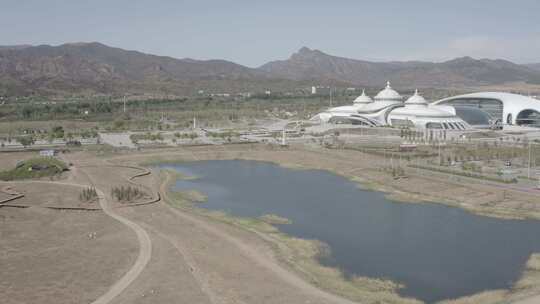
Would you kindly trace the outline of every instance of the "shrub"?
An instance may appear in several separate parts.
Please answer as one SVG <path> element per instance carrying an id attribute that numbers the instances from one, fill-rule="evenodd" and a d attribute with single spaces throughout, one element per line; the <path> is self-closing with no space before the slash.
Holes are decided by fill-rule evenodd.
<path id="1" fill-rule="evenodd" d="M 129 186 L 119 186 L 121 187 L 116 187 L 112 188 L 111 192 L 111 196 L 118 201 L 122 203 L 131 202 L 144 196 L 144 192 L 139 189 L 140 188 Z"/>
<path id="2" fill-rule="evenodd" d="M 39 157 L 20 162 L 19 162 L 15 168 L 11 170 L 0 172 L 0 180 L 5 180 L 5 181 L 22 179 L 37 178 L 56 175 L 68 169 L 67 165 L 61 161 L 55 158 L 49 157 Z"/>
<path id="3" fill-rule="evenodd" d="M 79 196 L 80 201 L 85 202 L 91 202 L 98 198 L 97 192 L 95 188 L 93 187 L 89 187 L 82 190 Z"/>

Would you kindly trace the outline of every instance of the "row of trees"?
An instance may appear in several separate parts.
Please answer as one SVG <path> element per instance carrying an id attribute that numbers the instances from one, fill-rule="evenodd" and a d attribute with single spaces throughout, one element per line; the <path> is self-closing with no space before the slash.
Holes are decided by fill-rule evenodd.
<path id="1" fill-rule="evenodd" d="M 447 130 L 437 130 L 429 129 L 424 132 L 423 131 L 419 131 L 407 129 L 400 129 L 400 137 L 406 140 L 413 141 L 422 141 L 420 140 L 431 142 L 435 140 L 439 140 L 446 141 L 447 137 Z"/>
<path id="2" fill-rule="evenodd" d="M 98 196 L 96 189 L 93 187 L 89 187 L 82 190 L 79 196 L 80 201 L 85 202 L 90 202 L 99 197 Z"/>
<path id="3" fill-rule="evenodd" d="M 111 196 L 118 201 L 122 203 L 132 202 L 132 201 L 140 198 L 144 196 L 145 195 L 143 191 L 136 187 L 128 186 L 119 186 L 121 187 L 116 187 L 112 188 L 111 192 Z"/>

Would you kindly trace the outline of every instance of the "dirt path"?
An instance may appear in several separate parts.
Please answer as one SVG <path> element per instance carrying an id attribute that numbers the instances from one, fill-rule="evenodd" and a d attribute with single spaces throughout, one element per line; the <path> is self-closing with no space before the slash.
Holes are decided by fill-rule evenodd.
<path id="1" fill-rule="evenodd" d="M 173 213 L 181 219 L 191 223 L 204 230 L 212 234 L 233 244 L 243 252 L 249 259 L 272 272 L 284 281 L 306 294 L 332 303 L 347 304 L 357 303 L 322 290 L 308 283 L 293 273 L 281 266 L 276 261 L 261 253 L 245 242 L 235 237 L 192 215 L 170 206 L 166 202 L 164 205 Z M 165 200 L 169 200 L 167 193 L 167 186 L 170 182 L 172 177 L 168 173 L 165 182 L 161 183 L 160 188 L 161 195 Z"/>
<path id="2" fill-rule="evenodd" d="M 189 267 L 192 275 L 197 284 L 200 288 L 201 292 L 206 295 L 206 296 L 212 304 L 219 304 L 224 303 L 214 292 L 211 288 L 208 283 L 209 279 L 206 274 L 201 271 L 198 266 L 190 252 L 177 240 L 147 225 L 145 225 L 146 228 L 160 237 L 164 239 L 175 248 L 178 253 L 182 258 L 184 263 Z"/>
<path id="3" fill-rule="evenodd" d="M 151 241 L 146 231 L 137 224 L 115 213 L 108 203 L 103 192 L 99 189 L 95 188 L 99 196 L 100 205 L 106 214 L 127 226 L 136 233 L 139 244 L 139 254 L 134 264 L 123 277 L 116 282 L 107 292 L 91 303 L 94 304 L 107 304 L 118 295 L 124 291 L 140 274 L 148 263 L 151 257 L 152 249 Z"/>
<path id="4" fill-rule="evenodd" d="M 139 253 L 135 262 L 129 270 L 115 283 L 111 286 L 109 290 L 91 303 L 94 304 L 107 304 L 126 289 L 139 275 L 148 263 L 151 257 L 152 249 L 151 241 L 146 231 L 137 224 L 124 217 L 117 214 L 109 204 L 103 191 L 95 186 L 95 184 L 89 174 L 83 171 L 80 167 L 76 172 L 79 174 L 83 174 L 95 188 L 98 194 L 100 205 L 105 214 L 120 222 L 132 230 L 136 233 L 139 245 Z M 62 185 L 75 186 L 85 188 L 89 186 L 84 184 L 68 181 L 69 182 L 51 181 L 12 181 L 9 183 L 42 183 Z"/>
<path id="5" fill-rule="evenodd" d="M 152 253 L 152 245 L 151 240 L 147 232 L 139 225 L 116 213 L 107 200 L 104 192 L 96 186 L 96 184 L 90 175 L 81 167 L 75 167 L 74 174 L 83 175 L 98 192 L 100 206 L 107 215 L 120 222 L 135 232 L 139 243 L 139 253 L 135 262 L 132 266 L 116 283 L 111 286 L 109 290 L 91 303 L 92 304 L 108 304 L 117 296 L 123 292 L 142 272 L 150 260 Z"/>

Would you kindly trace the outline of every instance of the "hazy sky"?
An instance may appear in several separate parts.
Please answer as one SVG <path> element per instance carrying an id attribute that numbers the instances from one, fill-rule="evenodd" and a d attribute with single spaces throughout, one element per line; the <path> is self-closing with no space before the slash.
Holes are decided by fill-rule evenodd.
<path id="1" fill-rule="evenodd" d="M 266 0 L 179 1 L 95 0 L 90 1 L 68 0 L 0 0 L 0 45 L 27 44 L 60 44 L 68 42 L 97 41 L 113 46 L 180 58 L 210 59 L 217 58 L 230 60 L 249 66 L 258 66 L 270 60 L 284 59 L 304 45 L 330 54 L 368 60 L 443 60 L 466 55 L 478 58 L 504 58 L 521 63 L 540 62 L 540 0 L 432 0 L 322 1 Z"/>

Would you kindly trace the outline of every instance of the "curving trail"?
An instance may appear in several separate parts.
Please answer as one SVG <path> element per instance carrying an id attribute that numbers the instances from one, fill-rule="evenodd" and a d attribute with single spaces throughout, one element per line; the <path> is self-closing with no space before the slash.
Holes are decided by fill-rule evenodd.
<path id="1" fill-rule="evenodd" d="M 152 247 L 151 240 L 147 232 L 137 224 L 118 214 L 114 210 L 109 204 L 103 191 L 95 186 L 95 184 L 91 177 L 80 166 L 76 172 L 84 174 L 89 181 L 98 193 L 100 206 L 106 214 L 125 225 L 136 233 L 139 244 L 139 254 L 135 262 L 129 270 L 115 283 L 111 286 L 109 290 L 91 303 L 92 304 L 108 304 L 117 296 L 123 292 L 140 274 L 144 269 L 150 260 L 152 253 Z"/>
<path id="2" fill-rule="evenodd" d="M 117 281 L 110 287 L 108 291 L 92 302 L 90 304 L 108 304 L 117 296 L 123 292 L 140 274 L 149 262 L 152 254 L 152 247 L 151 240 L 147 232 L 139 225 L 116 213 L 113 207 L 110 206 L 104 193 L 101 189 L 97 188 L 90 175 L 83 171 L 84 170 L 80 167 L 74 170 L 74 174 L 83 174 L 90 183 L 97 191 L 100 206 L 104 213 L 123 224 L 136 233 L 139 245 L 139 253 L 135 262 L 127 272 Z M 73 182 L 49 181 L 12 181 L 9 183 L 44 183 L 51 184 L 75 186 L 85 188 L 89 185 Z"/>
<path id="3" fill-rule="evenodd" d="M 102 191 L 96 188 L 99 195 L 100 205 L 106 214 L 127 226 L 136 233 L 139 244 L 139 254 L 135 262 L 128 272 L 113 285 L 111 287 L 107 292 L 91 303 L 93 304 L 106 304 L 121 293 L 138 277 L 150 260 L 152 252 L 151 240 L 146 231 L 137 224 L 117 214 L 113 210 L 108 204 Z"/>

